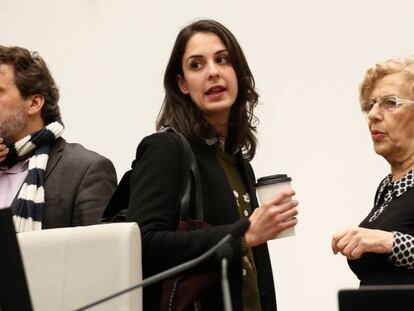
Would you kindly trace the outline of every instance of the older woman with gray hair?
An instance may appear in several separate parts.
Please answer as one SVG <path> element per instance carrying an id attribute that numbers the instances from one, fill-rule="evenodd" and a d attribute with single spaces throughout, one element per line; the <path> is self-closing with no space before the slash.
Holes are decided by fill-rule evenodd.
<path id="1" fill-rule="evenodd" d="M 360 103 L 362 112 L 367 116 L 368 127 L 371 135 L 375 152 L 384 158 L 390 164 L 391 172 L 379 184 L 375 197 L 373 209 L 358 227 L 349 228 L 338 232 L 332 238 L 332 248 L 334 253 L 340 253 L 347 257 L 349 266 L 361 281 L 361 285 L 414 284 L 414 57 L 409 57 L 405 59 L 392 59 L 368 69 L 360 89 Z"/>

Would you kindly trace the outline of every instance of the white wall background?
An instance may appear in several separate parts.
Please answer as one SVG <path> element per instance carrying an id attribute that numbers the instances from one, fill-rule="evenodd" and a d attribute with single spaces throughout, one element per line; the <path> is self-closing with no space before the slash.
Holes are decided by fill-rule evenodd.
<path id="1" fill-rule="evenodd" d="M 388 172 L 388 165 L 373 152 L 365 122 L 359 111 L 357 90 L 367 67 L 393 57 L 403 57 L 414 53 L 413 16 L 414 3 L 409 0 L 380 1 L 376 0 L 303 0 L 279 1 L 211 0 L 207 1 L 185 0 L 166 1 L 100 0 L 0 0 L 0 44 L 23 46 L 37 51 L 45 58 L 61 90 L 61 108 L 67 129 L 65 135 L 67 140 L 80 143 L 112 159 L 120 176 L 128 168 L 140 139 L 154 130 L 154 122 L 163 97 L 162 79 L 165 66 L 178 31 L 193 20 L 203 17 L 216 19 L 226 25 L 239 39 L 256 79 L 261 101 L 256 113 L 261 121 L 259 128 L 259 147 L 253 163 L 257 176 L 283 172 L 292 175 L 300 206 L 300 219 L 296 237 L 269 242 L 274 271 L 279 311 L 325 310 L 337 310 L 337 291 L 342 288 L 357 287 L 359 282 L 349 269 L 343 257 L 333 255 L 330 249 L 331 236 L 335 231 L 358 223 L 370 210 L 377 184 Z"/>

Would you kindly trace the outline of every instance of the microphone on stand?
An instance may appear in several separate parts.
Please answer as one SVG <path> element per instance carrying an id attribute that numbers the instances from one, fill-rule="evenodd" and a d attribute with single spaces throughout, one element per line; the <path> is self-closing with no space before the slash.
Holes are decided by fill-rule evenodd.
<path id="1" fill-rule="evenodd" d="M 228 271 L 227 267 L 228 265 L 228 261 L 232 259 L 233 255 L 233 250 L 229 243 L 227 242 L 220 247 L 217 252 L 217 256 L 221 263 L 221 282 L 223 299 L 224 309 L 226 311 L 232 311 L 232 307 L 230 290 L 228 276 Z"/>
<path id="2" fill-rule="evenodd" d="M 231 254 L 225 257 L 230 258 L 232 255 L 232 249 L 228 242 L 239 237 L 243 236 L 250 226 L 250 223 L 248 219 L 243 219 L 232 226 L 228 234 L 207 251 L 201 255 L 193 259 L 167 270 L 154 275 L 137 284 L 103 298 L 73 311 L 82 311 L 90 308 L 107 301 L 133 290 L 150 285 L 191 268 L 199 264 L 217 252 L 226 255 Z M 230 299 L 230 293 L 228 288 L 228 299 Z M 231 300 L 230 302 L 230 309 L 225 310 L 231 310 Z M 226 277 L 227 275 L 227 266 L 226 268 Z M 228 279 L 227 281 L 227 288 L 228 286 Z"/>

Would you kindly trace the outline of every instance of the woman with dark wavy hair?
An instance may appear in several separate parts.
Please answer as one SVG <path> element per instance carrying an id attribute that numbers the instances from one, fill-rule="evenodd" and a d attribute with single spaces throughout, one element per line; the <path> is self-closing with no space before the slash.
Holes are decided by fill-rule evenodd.
<path id="1" fill-rule="evenodd" d="M 231 32 L 218 22 L 211 20 L 199 20 L 185 27 L 177 36 L 164 77 L 165 99 L 157 120 L 157 129 L 170 127 L 183 134 L 189 141 L 199 168 L 203 198 L 204 221 L 210 224 L 210 228 L 184 232 L 176 232 L 180 219 L 178 202 L 181 186 L 184 182 L 182 161 L 183 151 L 178 135 L 170 132 L 157 133 L 144 138 L 138 147 L 136 165 L 131 176 L 130 199 L 127 219 L 139 223 L 142 233 L 143 273 L 146 277 L 194 258 L 205 252 L 226 235 L 233 224 L 248 218 L 250 226 L 245 235 L 231 244 L 233 256 L 229 266 L 230 291 L 234 310 L 276 310 L 276 304 L 272 270 L 266 242 L 282 231 L 296 224 L 297 200 L 288 200 L 294 195 L 294 191 L 284 191 L 259 207 L 254 190 L 255 178 L 249 162 L 255 155 L 256 142 L 253 110 L 258 100 L 253 77 L 240 46 Z M 204 292 L 200 300 L 203 310 L 221 310 L 223 306 L 219 281 Z M 161 286 L 157 284 L 144 289 L 144 310 L 160 310 Z M 207 262 L 201 269 L 219 269 L 219 262 Z"/>
<path id="2" fill-rule="evenodd" d="M 187 43 L 192 36 L 197 33 L 210 33 L 215 35 L 223 44 L 227 51 L 226 56 L 230 64 L 236 75 L 238 89 L 237 96 L 231 107 L 228 123 L 228 130 L 229 134 L 226 143 L 226 147 L 232 149 L 236 149 L 241 146 L 246 151 L 247 159 L 251 160 L 255 156 L 256 142 L 253 110 L 257 104 L 259 96 L 255 90 L 255 81 L 242 51 L 233 34 L 222 25 L 214 21 L 208 20 L 201 20 L 183 29 L 178 36 L 174 47 L 165 73 L 164 82 L 165 94 L 164 103 L 159 116 L 157 124 L 157 129 L 167 126 L 173 125 L 182 133 L 189 138 L 202 139 L 210 138 L 217 135 L 213 125 L 208 122 L 202 112 L 194 105 L 190 94 L 181 91 L 176 77 L 183 77 L 183 57 Z"/>

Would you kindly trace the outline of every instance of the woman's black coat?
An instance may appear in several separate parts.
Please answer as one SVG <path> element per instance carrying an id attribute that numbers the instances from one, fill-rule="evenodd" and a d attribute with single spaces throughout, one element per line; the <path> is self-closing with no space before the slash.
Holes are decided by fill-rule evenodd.
<path id="1" fill-rule="evenodd" d="M 136 159 L 136 164 L 130 179 L 130 196 L 127 220 L 137 222 L 140 227 L 142 238 L 143 274 L 145 278 L 196 257 L 205 252 L 227 234 L 232 224 L 241 220 L 234 196 L 224 173 L 216 157 L 215 145 L 209 145 L 202 143 L 191 143 L 199 168 L 202 186 L 204 206 L 204 220 L 213 226 L 205 230 L 197 230 L 189 232 L 175 232 L 179 219 L 179 210 L 178 203 L 181 186 L 184 182 L 183 148 L 176 133 L 156 133 L 143 139 L 137 148 Z M 271 265 L 267 245 L 265 244 L 253 248 L 258 277 L 260 296 L 263 311 L 276 310 L 276 302 Z M 242 285 L 241 244 L 240 239 L 233 244 L 233 258 L 229 264 L 229 276 L 233 308 L 235 310 L 242 310 Z M 255 177 L 251 165 L 240 156 L 240 165 L 251 199 L 251 204 L 253 208 L 258 206 L 254 188 Z M 161 288 L 159 283 L 144 289 L 144 310 L 159 310 L 160 292 Z M 216 287 L 203 298 L 203 310 L 222 310 L 221 288 L 219 281 Z M 219 262 L 210 262 L 210 267 L 215 264 L 219 270 Z"/>

